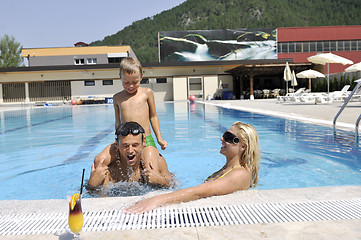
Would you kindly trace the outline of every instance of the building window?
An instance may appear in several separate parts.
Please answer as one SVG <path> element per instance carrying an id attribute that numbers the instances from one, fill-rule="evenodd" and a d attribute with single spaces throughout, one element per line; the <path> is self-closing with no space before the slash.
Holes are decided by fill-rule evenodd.
<path id="1" fill-rule="evenodd" d="M 310 42 L 310 52 L 316 52 L 316 42 Z"/>
<path id="2" fill-rule="evenodd" d="M 85 62 L 83 58 L 77 59 L 78 58 L 74 59 L 75 66 L 76 65 L 84 65 Z"/>
<path id="3" fill-rule="evenodd" d="M 337 40 L 333 41 L 321 41 L 299 42 L 282 42 L 278 43 L 278 53 L 311 52 L 321 52 L 344 51 L 360 51 L 361 49 L 361 40 Z"/>
<path id="4" fill-rule="evenodd" d="M 141 84 L 149 84 L 149 79 L 147 78 L 143 78 L 140 83 Z"/>
<path id="5" fill-rule="evenodd" d="M 156 83 L 167 83 L 167 78 L 157 78 L 156 81 Z"/>
<path id="6" fill-rule="evenodd" d="M 195 78 L 189 78 L 189 90 L 193 91 L 196 90 L 202 90 L 202 78 L 198 77 L 193 77 Z"/>
<path id="7" fill-rule="evenodd" d="M 337 47 L 337 41 L 331 41 L 331 51 L 336 51 Z"/>
<path id="8" fill-rule="evenodd" d="M 295 43 L 294 42 L 290 42 L 289 45 L 289 52 L 291 52 L 291 53 L 295 52 Z"/>
<path id="9" fill-rule="evenodd" d="M 282 43 L 281 48 L 281 52 L 284 53 L 288 53 L 288 43 Z"/>
<path id="10" fill-rule="evenodd" d="M 303 52 L 310 52 L 310 43 L 308 42 L 303 42 Z"/>
<path id="11" fill-rule="evenodd" d="M 123 57 L 108 57 L 108 63 L 120 63 L 122 61 Z"/>
<path id="12" fill-rule="evenodd" d="M 327 52 L 331 51 L 330 48 L 330 42 L 329 41 L 325 41 L 324 44 L 324 49 L 323 47 L 324 50 L 322 51 L 327 51 Z"/>
<path id="13" fill-rule="evenodd" d="M 87 58 L 87 64 L 97 64 L 97 58 Z"/>
<path id="14" fill-rule="evenodd" d="M 95 86 L 95 81 L 84 81 L 84 86 Z"/>
<path id="15" fill-rule="evenodd" d="M 357 51 L 357 41 L 353 41 L 355 40 L 351 41 L 351 51 Z"/>
<path id="16" fill-rule="evenodd" d="M 337 51 L 344 51 L 344 48 L 343 41 L 337 41 Z"/>
<path id="17" fill-rule="evenodd" d="M 103 80 L 103 85 L 113 85 L 113 80 Z"/>

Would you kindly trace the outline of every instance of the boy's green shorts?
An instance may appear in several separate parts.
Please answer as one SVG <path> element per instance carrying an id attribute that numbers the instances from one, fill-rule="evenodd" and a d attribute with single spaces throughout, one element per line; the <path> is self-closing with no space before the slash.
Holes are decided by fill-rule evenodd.
<path id="1" fill-rule="evenodd" d="M 154 140 L 152 136 L 153 135 L 149 135 L 145 137 L 145 146 L 152 146 L 156 148 L 157 148 Z"/>

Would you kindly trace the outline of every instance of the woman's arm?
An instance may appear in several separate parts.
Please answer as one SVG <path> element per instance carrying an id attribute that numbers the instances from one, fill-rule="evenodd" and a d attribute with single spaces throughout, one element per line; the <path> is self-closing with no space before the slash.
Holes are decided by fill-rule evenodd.
<path id="1" fill-rule="evenodd" d="M 194 187 L 183 189 L 173 192 L 166 194 L 159 195 L 151 198 L 140 201 L 125 210 L 125 212 L 130 213 L 143 213 L 164 205 L 177 203 L 191 201 L 212 196 L 229 194 L 239 190 L 244 190 L 248 189 L 250 184 L 249 179 L 249 173 L 242 169 L 237 170 L 239 171 L 234 170 L 229 174 L 222 178 L 214 181 L 204 183 Z"/>

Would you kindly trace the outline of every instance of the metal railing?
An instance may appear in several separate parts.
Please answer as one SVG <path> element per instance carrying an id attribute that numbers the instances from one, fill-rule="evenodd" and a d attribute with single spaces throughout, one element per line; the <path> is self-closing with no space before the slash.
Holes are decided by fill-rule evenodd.
<path id="1" fill-rule="evenodd" d="M 361 79 L 357 79 L 359 80 L 354 81 L 358 83 L 354 88 L 352 92 L 349 95 L 340 109 L 336 115 L 333 121 L 333 131 L 335 136 L 336 134 L 336 123 L 337 119 L 347 105 L 354 95 L 359 89 L 361 86 Z M 355 139 L 357 143 L 359 139 L 358 126 L 361 119 L 361 113 L 357 120 L 355 126 Z M 360 100 L 361 102 L 361 99 Z"/>

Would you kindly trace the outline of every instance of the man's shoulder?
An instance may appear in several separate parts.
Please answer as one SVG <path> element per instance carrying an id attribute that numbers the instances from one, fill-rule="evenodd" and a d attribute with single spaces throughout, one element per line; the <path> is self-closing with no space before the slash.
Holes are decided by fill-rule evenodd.
<path id="1" fill-rule="evenodd" d="M 108 157 L 110 158 L 110 163 L 116 160 L 117 158 L 118 160 L 119 155 L 116 145 L 118 143 L 114 142 L 113 143 L 109 145 Z"/>

